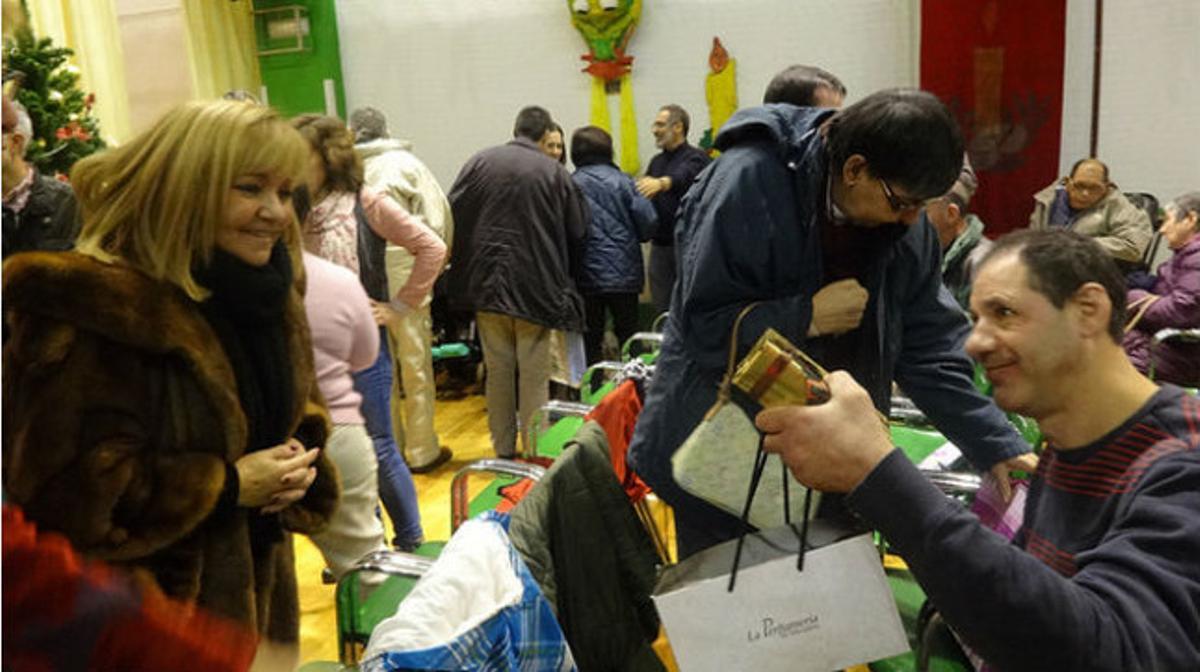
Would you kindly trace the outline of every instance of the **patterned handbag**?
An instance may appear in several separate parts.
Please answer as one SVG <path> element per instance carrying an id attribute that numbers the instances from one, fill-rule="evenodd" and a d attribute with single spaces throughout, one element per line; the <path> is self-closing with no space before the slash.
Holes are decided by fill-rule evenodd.
<path id="1" fill-rule="evenodd" d="M 675 480 L 684 490 L 735 516 L 742 517 L 755 474 L 777 474 L 781 476 L 759 479 L 746 519 L 752 525 L 760 529 L 775 527 L 805 517 L 804 496 L 790 497 L 788 491 L 789 487 L 803 496 L 807 489 L 796 483 L 777 455 L 760 455 L 761 435 L 745 412 L 731 400 L 732 388 L 737 378 L 739 388 L 745 389 L 745 383 L 754 379 L 752 371 L 760 361 L 767 361 L 766 370 L 773 359 L 759 349 L 769 334 L 787 341 L 770 329 L 743 361 L 742 366 L 735 368 L 739 326 L 744 318 L 758 303 L 750 303 L 739 313 L 732 329 L 727 369 L 719 388 L 716 402 L 672 457 L 672 469 Z M 769 381 L 759 395 L 776 386 Z M 783 377 L 775 373 L 772 381 L 778 381 Z M 750 382 L 751 397 L 756 385 Z M 756 464 L 765 457 L 765 465 Z M 805 403 L 802 398 L 791 403 Z"/>

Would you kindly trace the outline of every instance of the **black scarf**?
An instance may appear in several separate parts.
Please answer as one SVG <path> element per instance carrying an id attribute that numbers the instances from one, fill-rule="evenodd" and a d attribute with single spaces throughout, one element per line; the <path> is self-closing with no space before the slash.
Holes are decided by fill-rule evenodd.
<path id="1" fill-rule="evenodd" d="M 246 454 L 284 443 L 289 437 L 293 404 L 293 379 L 285 320 L 285 312 L 293 277 L 291 262 L 286 246 L 281 241 L 274 246 L 269 262 L 261 267 L 252 266 L 217 248 L 208 266 L 194 269 L 193 274 L 197 281 L 211 292 L 211 296 L 198 307 L 216 334 L 235 374 L 240 404 L 247 420 Z M 279 517 L 256 515 L 251 517 L 251 537 L 254 546 L 283 540 Z"/>
<path id="2" fill-rule="evenodd" d="M 285 322 L 285 311 L 292 280 L 291 262 L 286 246 L 281 242 L 275 245 L 268 263 L 260 267 L 252 266 L 219 249 L 215 250 L 210 265 L 194 271 L 195 279 L 212 292 L 210 298 L 200 304 L 200 310 L 216 333 L 235 373 L 240 403 L 248 422 L 247 453 L 281 444 L 288 439 L 293 405 L 293 384 Z"/>

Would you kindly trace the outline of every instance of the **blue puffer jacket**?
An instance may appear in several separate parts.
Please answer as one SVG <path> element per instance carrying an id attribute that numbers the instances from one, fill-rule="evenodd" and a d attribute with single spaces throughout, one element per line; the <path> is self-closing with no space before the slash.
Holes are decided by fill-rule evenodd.
<path id="1" fill-rule="evenodd" d="M 573 179 L 586 198 L 591 214 L 591 225 L 584 247 L 582 268 L 577 281 L 581 292 L 586 294 L 640 292 L 644 283 L 643 259 L 639 243 L 649 240 L 657 225 L 657 216 L 651 203 L 637 192 L 633 180 L 611 164 L 594 164 L 581 167 L 573 174 Z"/>
<path id="2" fill-rule="evenodd" d="M 696 181 L 682 202 L 675 235 L 680 267 L 654 377 L 629 450 L 630 460 L 642 478 L 678 511 L 682 505 L 697 514 L 713 513 L 713 527 L 732 519 L 683 491 L 673 482 L 670 459 L 713 403 L 726 366 L 731 328 L 737 314 L 750 302 L 762 302 L 744 318 L 739 334 L 738 357 L 742 357 L 769 326 L 804 350 L 814 294 L 825 284 L 820 230 L 827 224 L 827 160 L 820 126 L 832 111 L 779 105 L 742 110 L 729 120 L 716 141 L 722 154 Z M 851 372 L 871 394 L 878 408 L 887 412 L 893 379 L 980 470 L 1029 449 L 995 405 L 972 386 L 972 365 L 961 348 L 969 331 L 964 315 L 941 282 L 938 239 L 931 226 L 923 222 L 903 230 L 881 226 L 879 234 L 891 236 L 875 255 L 863 283 L 870 296 L 860 329 L 861 345 Z"/>

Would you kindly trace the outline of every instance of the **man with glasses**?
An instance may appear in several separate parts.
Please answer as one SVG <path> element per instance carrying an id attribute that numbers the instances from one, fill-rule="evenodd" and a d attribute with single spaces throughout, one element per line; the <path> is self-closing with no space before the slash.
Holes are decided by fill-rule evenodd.
<path id="1" fill-rule="evenodd" d="M 674 235 L 677 211 L 681 200 L 697 176 L 710 163 L 706 152 L 686 142 L 691 119 L 686 111 L 676 104 L 662 106 L 652 126 L 656 146 L 662 151 L 652 158 L 645 175 L 637 180 L 636 185 L 640 194 L 650 200 L 655 209 L 659 224 L 652 239 L 648 274 L 652 301 L 658 313 L 667 310 L 677 275 L 678 259 L 676 254 Z"/>
<path id="2" fill-rule="evenodd" d="M 1152 230 L 1149 215 L 1129 201 L 1109 179 L 1108 167 L 1098 159 L 1088 158 L 1076 162 L 1068 176 L 1034 195 L 1035 205 L 1030 221 L 1030 229 L 1065 228 L 1093 238 L 1113 257 L 1124 270 L 1130 270 L 1140 262 L 1146 247 L 1152 236 Z"/>
<path id="3" fill-rule="evenodd" d="M 58 251 L 72 249 L 80 225 L 76 219 L 74 193 L 68 184 L 42 174 L 26 160 L 26 151 L 34 136 L 31 119 L 25 108 L 15 101 L 9 101 L 15 122 L 3 132 L 3 200 L 2 257 L 6 258 L 13 253 L 36 250 Z"/>
<path id="4" fill-rule="evenodd" d="M 941 282 L 938 238 L 932 227 L 918 223 L 924 203 L 945 193 L 961 173 L 964 141 L 949 111 L 930 93 L 887 89 L 840 111 L 778 104 L 743 110 L 729 120 L 715 141 L 722 154 L 698 179 L 680 205 L 677 242 L 681 264 L 654 378 L 630 448 L 630 460 L 644 480 L 674 509 L 681 558 L 736 535 L 739 520 L 682 491 L 672 478 L 670 458 L 713 405 L 727 362 L 730 334 L 737 315 L 750 303 L 759 302 L 740 323 L 737 351 L 740 359 L 767 328 L 773 328 L 829 369 L 846 368 L 869 390 L 878 409 L 888 411 L 894 380 L 981 471 L 990 469 L 1007 484 L 1007 469 L 1015 464 L 1030 466 L 1029 449 L 994 404 L 974 389 L 971 364 L 961 349 L 969 329 L 965 317 Z M 841 506 L 826 498 L 822 512 L 837 515 Z"/>

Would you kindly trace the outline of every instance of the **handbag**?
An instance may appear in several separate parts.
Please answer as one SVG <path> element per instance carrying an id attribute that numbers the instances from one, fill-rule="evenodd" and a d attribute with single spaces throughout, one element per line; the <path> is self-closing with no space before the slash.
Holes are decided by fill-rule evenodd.
<path id="1" fill-rule="evenodd" d="M 674 480 L 687 492 L 732 515 L 741 517 L 756 528 L 764 529 L 790 523 L 792 519 L 808 518 L 802 499 L 809 499 L 808 511 L 815 510 L 806 489 L 796 483 L 778 456 L 761 453 L 761 436 L 751 419 L 731 398 L 735 373 L 737 338 L 740 325 L 745 316 L 758 304 L 753 302 L 740 311 L 732 328 L 727 368 L 719 386 L 717 399 L 671 459 Z M 790 498 L 788 491 L 791 484 L 805 494 L 804 498 Z M 781 473 L 779 478 L 754 479 L 755 474 L 761 475 L 764 471 Z M 750 507 L 746 510 L 749 486 L 757 486 Z"/>

